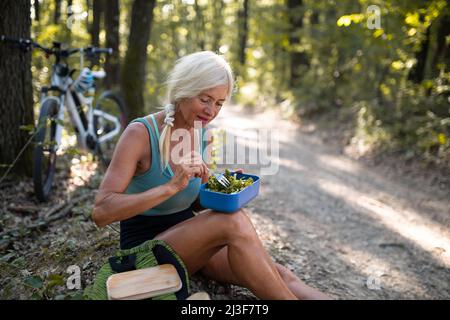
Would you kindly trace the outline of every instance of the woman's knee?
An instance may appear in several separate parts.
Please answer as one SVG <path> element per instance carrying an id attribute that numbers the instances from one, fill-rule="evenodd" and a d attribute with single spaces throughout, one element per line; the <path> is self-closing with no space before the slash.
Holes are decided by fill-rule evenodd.
<path id="1" fill-rule="evenodd" d="M 254 227 L 250 219 L 243 208 L 233 213 L 229 213 L 227 219 L 226 218 L 227 233 L 230 237 L 235 238 L 252 238 L 257 235 Z"/>
<path id="2" fill-rule="evenodd" d="M 209 228 L 215 232 L 216 236 L 220 236 L 227 243 L 234 239 L 251 238 L 257 237 L 256 232 L 250 219 L 247 215 L 243 209 L 237 211 L 232 213 L 227 213 L 211 211 L 205 214 L 209 222 Z"/>

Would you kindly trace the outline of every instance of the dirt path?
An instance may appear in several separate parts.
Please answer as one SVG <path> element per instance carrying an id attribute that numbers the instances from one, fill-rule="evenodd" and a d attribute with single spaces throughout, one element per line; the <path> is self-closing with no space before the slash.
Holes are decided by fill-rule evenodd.
<path id="1" fill-rule="evenodd" d="M 280 143 L 279 170 L 276 175 L 263 176 L 260 195 L 248 207 L 251 217 L 273 257 L 288 266 L 307 283 L 320 289 L 339 299 L 450 299 L 450 192 L 447 181 L 432 185 L 427 179 L 416 179 L 409 177 L 408 173 L 381 166 L 371 167 L 344 155 L 333 144 L 324 142 L 316 133 L 309 134 L 292 123 L 280 119 L 276 112 L 249 112 L 235 106 L 224 109 L 214 125 L 229 128 L 238 135 L 242 129 L 274 128 L 279 130 Z M 252 172 L 259 172 L 255 166 L 241 166 Z"/>

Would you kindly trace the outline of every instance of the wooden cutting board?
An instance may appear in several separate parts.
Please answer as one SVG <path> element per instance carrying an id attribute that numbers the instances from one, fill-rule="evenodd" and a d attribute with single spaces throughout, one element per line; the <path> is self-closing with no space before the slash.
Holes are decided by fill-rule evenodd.
<path id="1" fill-rule="evenodd" d="M 203 292 L 198 292 L 193 294 L 186 299 L 187 300 L 211 300 L 208 293 L 201 291 Z"/>
<path id="2" fill-rule="evenodd" d="M 182 288 L 182 282 L 174 266 L 170 264 L 164 264 L 153 267 L 118 273 L 110 276 L 106 282 L 109 301 L 110 300 L 136 300 L 150 298 L 158 295 L 176 292 Z"/>

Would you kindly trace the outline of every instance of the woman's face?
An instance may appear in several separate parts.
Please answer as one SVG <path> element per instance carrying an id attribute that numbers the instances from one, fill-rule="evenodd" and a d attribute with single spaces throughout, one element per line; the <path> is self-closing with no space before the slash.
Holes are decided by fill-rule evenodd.
<path id="1" fill-rule="evenodd" d="M 198 96 L 180 101 L 180 110 L 187 124 L 193 127 L 195 121 L 201 123 L 202 127 L 206 126 L 209 123 L 217 116 L 227 96 L 228 86 L 223 85 L 202 91 Z"/>

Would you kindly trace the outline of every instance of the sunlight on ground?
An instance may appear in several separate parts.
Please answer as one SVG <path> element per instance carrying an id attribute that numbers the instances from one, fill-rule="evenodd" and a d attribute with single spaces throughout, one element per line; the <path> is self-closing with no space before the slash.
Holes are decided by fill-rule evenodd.
<path id="1" fill-rule="evenodd" d="M 283 166 L 289 168 L 289 170 L 294 170 L 299 172 L 301 171 L 305 171 L 306 169 L 307 168 L 298 162 L 298 161 L 290 159 L 279 157 L 277 160 L 275 157 L 270 159 L 273 161 L 275 161 L 277 162 L 279 166 Z"/>
<path id="2" fill-rule="evenodd" d="M 58 156 L 61 156 L 67 153 L 69 153 L 71 159 L 70 164 L 70 179 L 67 192 L 72 192 L 79 187 L 84 186 L 88 183 L 90 179 L 95 173 L 98 167 L 97 163 L 93 160 L 93 156 L 89 153 L 87 153 L 78 148 L 77 143 L 77 138 L 75 134 L 70 134 L 64 129 L 63 132 L 61 144 L 57 152 Z M 74 155 L 70 155 L 73 151 Z"/>
<path id="3" fill-rule="evenodd" d="M 77 188 L 84 185 L 88 184 L 89 180 L 95 173 L 97 169 L 97 163 L 92 160 L 90 156 L 81 155 L 83 156 L 73 158 L 71 161 L 70 172 L 70 182 L 68 186 L 68 192 L 73 192 Z"/>
<path id="4" fill-rule="evenodd" d="M 381 202 L 367 196 L 362 192 L 348 187 L 344 185 L 327 180 L 317 178 L 318 186 L 324 191 L 332 195 L 344 200 L 349 204 L 357 207 L 357 209 L 362 208 L 375 219 L 380 221 L 388 228 L 409 240 L 429 253 L 437 260 L 443 263 L 445 266 L 450 267 L 450 238 L 444 234 L 439 230 L 439 226 L 421 217 L 419 213 L 409 210 L 398 211 L 387 204 Z"/>
<path id="5" fill-rule="evenodd" d="M 73 149 L 77 147 L 77 138 L 75 134 L 68 134 L 66 130 L 63 129 L 62 137 L 61 140 L 61 144 L 58 149 L 57 154 L 59 156 L 65 153 L 69 150 Z"/>
<path id="6" fill-rule="evenodd" d="M 366 287 L 369 290 L 398 290 L 400 287 L 402 291 L 412 287 L 416 290 L 421 290 L 420 294 L 424 295 L 426 294 L 421 287 L 420 283 L 414 277 L 395 270 L 394 266 L 384 260 L 380 259 L 373 255 L 361 250 L 354 249 L 354 248 L 341 243 L 339 246 L 342 249 L 335 252 L 343 261 L 347 261 L 352 264 L 353 267 L 359 271 L 366 277 L 362 285 Z M 393 279 L 395 286 L 392 286 L 392 281 L 388 281 L 391 285 L 387 288 L 385 283 L 382 279 L 386 277 Z M 361 265 L 361 262 L 365 262 L 365 265 Z"/>
<path id="7" fill-rule="evenodd" d="M 332 167 L 334 169 L 353 174 L 357 174 L 360 170 L 360 168 L 354 165 L 351 160 L 345 159 L 343 159 L 334 155 L 333 155 L 322 154 L 317 156 L 319 161 L 326 166 Z"/>
<path id="8" fill-rule="evenodd" d="M 400 271 L 393 265 L 387 261 L 365 251 L 356 249 L 354 247 L 339 243 L 340 250 L 333 251 L 335 255 L 355 270 L 354 277 L 351 282 L 358 287 L 363 287 L 367 290 L 373 290 L 377 291 L 382 290 L 386 292 L 394 291 L 401 292 L 406 292 L 413 288 L 419 295 L 426 296 L 426 292 L 414 274 L 407 274 Z M 280 252 L 284 251 L 284 259 L 280 262 L 297 275 L 306 279 L 310 277 L 304 266 L 309 263 L 304 255 L 292 254 L 291 250 L 282 250 L 293 245 L 285 241 L 288 239 L 288 233 L 271 219 L 270 219 L 250 210 L 247 212 L 253 223 L 261 240 L 267 248 L 271 248 L 278 251 L 277 255 L 280 259 Z M 308 219 L 308 225 L 315 222 Z M 317 239 L 315 234 L 311 240 Z M 323 229 L 325 226 L 317 226 Z"/>

